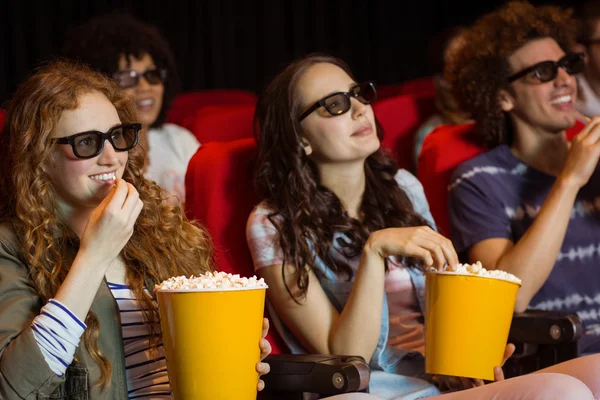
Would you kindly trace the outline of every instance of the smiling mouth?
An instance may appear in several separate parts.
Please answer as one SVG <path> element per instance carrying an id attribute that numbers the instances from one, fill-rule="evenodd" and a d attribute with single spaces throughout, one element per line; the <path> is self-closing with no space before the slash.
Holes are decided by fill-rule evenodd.
<path id="1" fill-rule="evenodd" d="M 353 136 L 365 136 L 370 134 L 373 132 L 373 128 L 369 125 L 366 125 L 360 128 L 351 135 Z"/>
<path id="2" fill-rule="evenodd" d="M 550 103 L 552 105 L 559 105 L 568 104 L 572 103 L 572 96 L 570 95 L 564 95 L 551 100 Z"/>
<path id="3" fill-rule="evenodd" d="M 111 184 L 115 182 L 116 180 L 116 175 L 115 171 L 110 173 L 100 174 L 96 175 L 92 175 L 91 174 L 90 179 L 104 183 Z"/>
<path id="4" fill-rule="evenodd" d="M 154 99 L 145 99 L 137 101 L 136 102 L 136 106 L 139 107 L 150 107 L 154 105 L 155 103 Z"/>

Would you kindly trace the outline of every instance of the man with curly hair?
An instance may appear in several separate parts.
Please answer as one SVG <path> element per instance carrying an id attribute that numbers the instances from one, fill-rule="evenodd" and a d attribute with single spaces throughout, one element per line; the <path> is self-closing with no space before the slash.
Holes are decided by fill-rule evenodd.
<path id="1" fill-rule="evenodd" d="M 529 308 L 577 312 L 586 327 L 580 348 L 584 352 L 600 352 L 600 172 L 597 167 L 600 156 L 600 118 L 595 118 L 570 143 L 565 132 L 581 117 L 573 107 L 577 94 L 576 74 L 583 70 L 583 54 L 568 52 L 573 48 L 576 26 L 569 11 L 552 6 L 535 7 L 527 2 L 512 2 L 478 20 L 466 34 L 465 40 L 468 44 L 455 54 L 446 71 L 460 103 L 475 118 L 475 137 L 490 150 L 464 163 L 455 171 L 449 187 L 452 238 L 457 251 L 472 262 L 480 260 L 486 268 L 506 270 L 522 278 L 523 283 L 517 297 L 516 312 Z"/>
<path id="2" fill-rule="evenodd" d="M 578 78 L 578 96 L 575 106 L 579 111 L 589 116 L 593 116 L 600 115 L 600 0 L 593 0 L 585 3 L 577 9 L 577 17 L 580 24 L 580 28 L 576 44 L 574 50 L 585 54 L 585 68 L 583 73 Z"/>

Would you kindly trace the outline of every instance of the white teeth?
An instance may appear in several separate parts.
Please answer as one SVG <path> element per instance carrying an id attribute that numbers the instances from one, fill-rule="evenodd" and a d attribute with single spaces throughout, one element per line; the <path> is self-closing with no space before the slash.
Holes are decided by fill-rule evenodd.
<path id="1" fill-rule="evenodd" d="M 115 180 L 116 178 L 116 176 L 114 172 L 111 172 L 113 173 L 94 175 L 90 176 L 90 178 L 97 180 Z"/>
<path id="2" fill-rule="evenodd" d="M 573 98 L 569 95 L 564 95 L 566 96 L 561 96 L 551 101 L 550 104 L 555 104 L 570 103 L 572 99 Z"/>
<path id="3" fill-rule="evenodd" d="M 137 102 L 138 105 L 141 106 L 149 106 L 154 104 L 154 100 L 152 99 L 145 99 Z"/>

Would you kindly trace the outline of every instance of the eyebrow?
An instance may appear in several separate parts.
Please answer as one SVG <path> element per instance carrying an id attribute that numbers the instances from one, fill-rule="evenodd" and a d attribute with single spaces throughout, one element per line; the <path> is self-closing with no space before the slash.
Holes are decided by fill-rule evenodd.
<path id="1" fill-rule="evenodd" d="M 121 122 L 114 124 L 110 126 L 110 127 L 106 132 L 111 129 L 118 126 L 123 125 L 123 123 Z M 85 132 L 97 132 L 106 133 L 97 129 L 90 129 L 92 130 L 82 131 Z"/>
<path id="2" fill-rule="evenodd" d="M 322 96 L 321 96 L 319 100 L 316 101 L 319 101 L 324 98 L 333 94 L 343 92 L 345 91 L 335 90 L 334 90 L 330 92 L 329 93 Z M 346 90 L 350 90 L 353 87 L 357 86 L 359 84 L 355 82 L 353 82 L 348 85 L 348 89 Z"/>
<path id="3" fill-rule="evenodd" d="M 112 129 L 123 124 L 122 122 L 118 122 L 120 123 L 113 124 L 108 130 L 104 132 L 97 129 L 90 129 L 83 131 L 77 132 L 67 135 L 56 138 L 54 139 L 59 139 L 63 137 L 67 137 L 75 135 L 82 133 L 86 133 L 97 132 L 103 133 L 107 132 Z"/>

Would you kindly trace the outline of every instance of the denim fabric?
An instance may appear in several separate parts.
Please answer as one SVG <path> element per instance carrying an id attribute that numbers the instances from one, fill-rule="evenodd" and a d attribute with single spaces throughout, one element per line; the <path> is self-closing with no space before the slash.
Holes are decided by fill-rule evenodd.
<path id="1" fill-rule="evenodd" d="M 80 365 L 72 364 L 65 371 L 66 378 L 56 389 L 50 396 L 38 395 L 37 400 L 89 400 L 88 383 L 88 372 L 86 367 Z"/>
<path id="2" fill-rule="evenodd" d="M 407 351 L 393 347 L 387 346 L 389 323 L 389 314 L 387 302 L 387 297 L 383 293 L 382 321 L 379 339 L 375 350 L 369 364 L 371 371 L 371 393 L 385 399 L 400 399 L 404 400 L 425 398 L 439 394 L 438 389 L 428 382 L 424 370 L 424 358 L 420 353 Z M 337 311 L 341 312 L 349 297 L 353 282 L 334 280 L 333 272 L 328 269 L 321 269 L 317 276 L 330 301 Z M 293 354 L 305 354 L 308 352 L 280 320 L 271 305 L 267 303 L 272 324 L 276 329 Z M 424 275 L 418 270 L 411 268 L 410 272 L 420 305 L 423 307 L 424 282 Z"/>
<path id="3" fill-rule="evenodd" d="M 388 346 L 389 322 L 389 311 L 386 293 L 382 293 L 383 299 L 382 315 L 379 340 L 369 363 L 372 373 L 371 392 L 385 399 L 418 399 L 439 394 L 438 389 L 428 382 L 424 370 L 424 357 L 419 353 Z M 267 219 L 249 218 L 258 226 L 251 226 L 251 237 L 249 242 L 256 268 L 276 264 L 281 252 L 274 239 L 277 231 Z M 349 297 L 353 284 L 353 280 L 347 280 L 336 275 L 321 258 L 316 257 L 314 272 L 332 305 L 341 313 Z M 411 201 L 415 211 L 425 218 L 432 228 L 436 229 L 421 185 L 415 177 L 405 170 L 399 170 L 395 178 L 398 184 L 405 192 Z M 272 306 L 267 301 L 267 307 L 273 325 L 293 354 L 304 354 L 308 352 L 279 319 Z M 356 273 L 361 256 L 352 257 L 345 254 L 341 243 L 348 242 L 348 238 L 341 234 L 335 234 L 329 256 L 338 263 L 348 265 Z M 424 309 L 425 277 L 420 269 L 404 264 L 408 269 L 422 313 Z M 263 247 L 253 248 L 252 243 L 260 243 Z M 264 243 L 271 243 L 271 247 L 267 247 Z M 265 238 L 269 240 L 259 241 Z"/>

